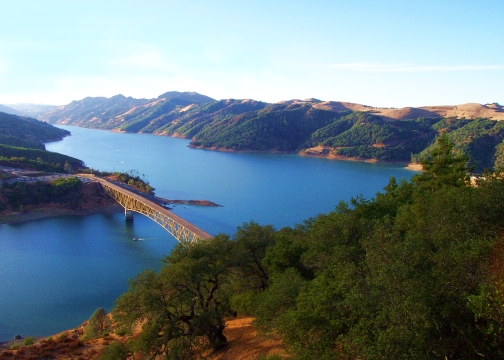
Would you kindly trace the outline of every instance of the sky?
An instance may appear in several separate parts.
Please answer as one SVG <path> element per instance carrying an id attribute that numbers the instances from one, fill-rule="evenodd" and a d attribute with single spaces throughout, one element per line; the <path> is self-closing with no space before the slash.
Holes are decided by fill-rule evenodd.
<path id="1" fill-rule="evenodd" d="M 380 107 L 394 107 L 504 102 L 504 1 L 494 0 L 416 0 L 351 0 L 315 0 L 309 1 L 287 0 L 221 0 L 130 0 L 0 0 L 0 104 L 28 103 L 62 105 L 87 97 L 123 95 L 138 98 L 154 98 L 167 91 L 193 91 L 218 99 L 252 99 L 270 102 L 293 99 L 315 98 L 327 101 L 345 101 Z"/>

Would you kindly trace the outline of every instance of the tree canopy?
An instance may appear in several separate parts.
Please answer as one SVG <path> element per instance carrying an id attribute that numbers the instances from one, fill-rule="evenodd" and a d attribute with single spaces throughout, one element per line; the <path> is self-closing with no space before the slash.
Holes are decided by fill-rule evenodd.
<path id="1" fill-rule="evenodd" d="M 278 230 L 251 222 L 241 226 L 233 237 L 221 234 L 208 241 L 186 247 L 178 245 L 166 259 L 166 264 L 159 273 L 144 272 L 132 281 L 129 290 L 118 301 L 113 317 L 123 325 L 143 324 L 143 332 L 130 348 L 143 353 L 166 358 L 190 358 L 203 342 L 215 350 L 227 343 L 222 332 L 225 318 L 235 312 L 253 315 L 261 333 L 280 335 L 294 359 L 449 359 L 504 358 L 504 318 L 503 306 L 504 272 L 504 180 L 496 175 L 488 175 L 472 186 L 466 182 L 466 158 L 453 154 L 450 143 L 441 135 L 437 148 L 426 162 L 426 172 L 410 181 L 391 179 L 383 192 L 368 200 L 360 197 L 339 204 L 333 212 L 312 218 L 297 226 Z"/>

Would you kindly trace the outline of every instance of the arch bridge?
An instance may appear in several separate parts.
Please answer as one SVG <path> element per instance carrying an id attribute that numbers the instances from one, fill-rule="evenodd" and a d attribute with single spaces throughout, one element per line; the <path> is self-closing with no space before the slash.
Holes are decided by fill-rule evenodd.
<path id="1" fill-rule="evenodd" d="M 132 211 L 146 216 L 160 225 L 174 237 L 178 241 L 183 244 L 190 244 L 211 238 L 212 236 L 185 220 L 156 203 L 139 194 L 104 179 L 94 178 L 99 181 L 106 193 L 117 201 L 125 210 L 126 219 L 132 219 L 133 215 Z"/>

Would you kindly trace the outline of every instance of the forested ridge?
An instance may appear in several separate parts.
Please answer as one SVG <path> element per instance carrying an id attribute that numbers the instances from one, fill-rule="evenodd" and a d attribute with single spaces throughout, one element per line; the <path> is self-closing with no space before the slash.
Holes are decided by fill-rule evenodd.
<path id="1" fill-rule="evenodd" d="M 393 179 L 374 199 L 355 198 L 337 205 L 333 212 L 312 218 L 299 225 L 276 230 L 271 226 L 251 222 L 243 224 L 232 237 L 221 233 L 208 241 L 189 245 L 178 245 L 164 260 L 165 264 L 159 272 L 145 271 L 130 281 L 129 290 L 118 299 L 112 315 L 116 331 L 129 331 L 141 323 L 142 334 L 121 347 L 125 353 L 137 353 L 152 359 L 158 356 L 168 359 L 197 358 L 206 345 L 215 351 L 226 347 L 227 340 L 223 334 L 225 317 L 248 313 L 256 318 L 255 324 L 263 335 L 273 334 L 281 337 L 293 359 L 503 359 L 504 314 L 502 307 L 504 300 L 504 181 L 499 174 L 488 174 L 470 186 L 467 168 L 467 157 L 455 153 L 447 135 L 442 133 L 429 155 L 421 162 L 426 170 L 409 181 Z"/>
<path id="2" fill-rule="evenodd" d="M 47 171 L 70 172 L 83 166 L 83 162 L 72 157 L 52 152 L 46 151 L 43 143 L 46 142 L 59 140 L 66 136 L 70 135 L 70 132 L 28 117 L 23 117 L 0 112 L 0 165 L 34 170 Z"/>
<path id="3" fill-rule="evenodd" d="M 191 146 L 222 150 L 302 153 L 308 155 L 405 163 L 421 160 L 430 150 L 440 132 L 448 132 L 457 152 L 469 155 L 475 171 L 480 173 L 487 169 L 493 169 L 504 162 L 504 136 L 501 123 L 504 111 L 499 104 L 467 104 L 458 106 L 391 109 L 377 108 L 356 104 L 336 102 L 323 102 L 316 99 L 292 100 L 271 104 L 259 101 L 230 99 L 216 100 L 196 93 L 168 92 L 155 99 L 135 99 L 118 95 L 111 98 L 85 98 L 44 114 L 39 118 L 48 122 L 119 131 L 149 133 L 187 138 L 191 139 Z"/>

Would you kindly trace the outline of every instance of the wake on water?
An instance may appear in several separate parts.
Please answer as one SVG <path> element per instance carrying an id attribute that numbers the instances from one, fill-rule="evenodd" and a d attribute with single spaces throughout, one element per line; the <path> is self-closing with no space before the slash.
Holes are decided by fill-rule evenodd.
<path id="1" fill-rule="evenodd" d="M 158 240 L 162 238 L 156 237 L 150 237 L 142 238 L 138 237 L 137 239 L 136 237 L 132 239 L 135 241 L 141 241 L 154 240 Z"/>

